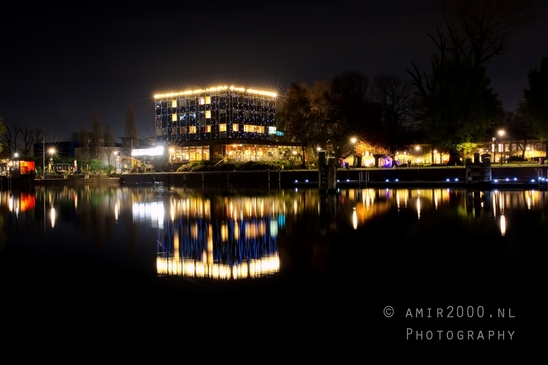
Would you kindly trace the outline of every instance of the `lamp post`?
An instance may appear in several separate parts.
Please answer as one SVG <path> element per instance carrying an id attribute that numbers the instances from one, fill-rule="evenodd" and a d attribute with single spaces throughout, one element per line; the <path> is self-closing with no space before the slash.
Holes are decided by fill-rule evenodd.
<path id="1" fill-rule="evenodd" d="M 50 161 L 49 159 L 50 165 L 49 167 L 50 173 L 53 167 L 53 156 L 56 152 L 55 148 L 49 148 L 48 152 L 50 156 Z"/>
<path id="2" fill-rule="evenodd" d="M 352 145 L 353 155 L 353 165 L 355 168 L 357 164 L 356 162 L 356 158 L 355 145 L 357 141 L 357 139 L 356 137 L 352 137 L 350 141 L 351 141 Z"/>
<path id="3" fill-rule="evenodd" d="M 500 136 L 501 148 L 500 159 L 501 167 L 503 163 L 504 151 L 503 135 L 505 134 L 504 130 L 499 130 L 498 133 Z"/>

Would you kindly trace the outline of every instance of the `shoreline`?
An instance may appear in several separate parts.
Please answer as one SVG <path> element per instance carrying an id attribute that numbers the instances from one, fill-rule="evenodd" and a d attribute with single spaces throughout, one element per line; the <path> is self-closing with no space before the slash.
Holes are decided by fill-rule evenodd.
<path id="1" fill-rule="evenodd" d="M 217 171 L 133 173 L 112 176 L 92 175 L 88 178 L 79 177 L 33 178 L 18 178 L 0 177 L 0 190 L 15 188 L 29 188 L 40 186 L 74 184 L 78 185 L 101 184 L 128 186 L 149 186 L 157 185 L 194 188 L 221 188 L 240 189 L 259 188 L 263 189 L 310 188 L 319 188 L 319 170 L 252 170 L 248 171 Z M 358 188 L 379 187 L 394 188 L 435 187 L 444 188 L 453 187 L 475 189 L 531 189 L 548 187 L 548 166 L 540 165 L 529 166 L 494 166 L 491 170 L 491 181 L 467 181 L 465 166 L 454 167 L 392 168 L 353 168 L 336 170 L 336 187 L 329 192 L 342 188 Z"/>

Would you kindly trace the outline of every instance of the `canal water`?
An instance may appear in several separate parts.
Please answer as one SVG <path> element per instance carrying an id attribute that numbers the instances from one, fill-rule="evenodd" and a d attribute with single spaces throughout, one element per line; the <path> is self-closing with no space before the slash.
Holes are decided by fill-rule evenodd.
<path id="1" fill-rule="evenodd" d="M 53 326 L 78 334 L 99 325 L 112 331 L 141 333 L 146 323 L 159 331 L 168 327 L 182 335 L 200 328 L 221 337 L 245 334 L 246 338 L 284 333 L 294 339 L 306 338 L 353 347 L 380 342 L 447 343 L 514 343 L 538 336 L 536 321 L 546 279 L 539 276 L 546 261 L 545 250 L 548 234 L 548 192 L 540 190 L 477 191 L 461 189 L 396 189 L 374 188 L 345 189 L 333 194 L 321 194 L 315 189 L 296 189 L 264 191 L 191 189 L 153 185 L 140 187 L 90 186 L 38 186 L 30 190 L 0 191 L 0 259 L 4 317 L 20 316 L 15 330 L 42 332 Z"/>

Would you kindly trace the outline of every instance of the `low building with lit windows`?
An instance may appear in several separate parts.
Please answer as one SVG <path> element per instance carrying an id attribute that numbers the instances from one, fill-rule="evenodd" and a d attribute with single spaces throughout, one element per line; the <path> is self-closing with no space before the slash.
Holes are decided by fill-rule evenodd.
<path id="1" fill-rule="evenodd" d="M 201 160 L 214 160 L 223 159 L 231 161 L 248 161 L 275 160 L 291 155 L 297 144 L 280 143 L 275 121 L 277 92 L 230 86 L 218 86 L 211 88 L 164 93 L 155 95 L 155 128 L 156 144 L 165 146 L 170 163 L 184 163 Z"/>

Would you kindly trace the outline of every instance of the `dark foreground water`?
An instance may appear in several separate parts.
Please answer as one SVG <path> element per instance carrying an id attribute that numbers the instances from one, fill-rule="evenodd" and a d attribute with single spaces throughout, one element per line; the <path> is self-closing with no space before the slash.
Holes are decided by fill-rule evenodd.
<path id="1" fill-rule="evenodd" d="M 445 345 L 453 346 L 502 344 L 508 346 L 536 338 L 545 331 L 536 324 L 542 317 L 546 279 L 540 275 L 545 266 L 548 231 L 548 195 L 546 191 L 472 191 L 453 189 L 351 189 L 324 196 L 315 190 L 249 191 L 208 191 L 169 187 L 69 186 L 61 187 L 37 187 L 31 191 L 0 191 L 0 256 L 2 301 L 0 314 L 13 336 L 37 336 L 48 339 L 55 331 L 63 342 L 100 334 L 99 338 L 151 337 L 157 346 L 164 337 L 187 343 L 233 342 L 241 350 L 269 344 L 282 351 L 291 347 L 305 353 L 337 352 L 339 356 L 370 351 L 382 344 Z"/>

